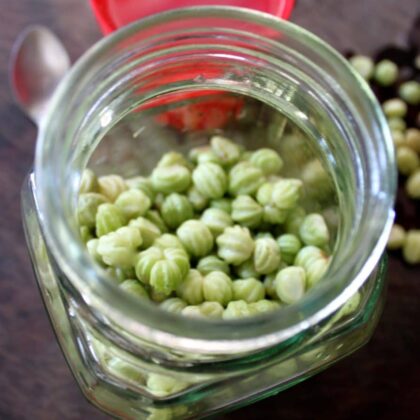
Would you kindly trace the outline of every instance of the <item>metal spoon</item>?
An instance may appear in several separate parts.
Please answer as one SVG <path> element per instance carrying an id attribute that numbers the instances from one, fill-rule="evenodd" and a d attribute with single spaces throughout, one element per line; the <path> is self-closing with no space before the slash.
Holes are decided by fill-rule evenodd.
<path id="1" fill-rule="evenodd" d="M 17 103 L 26 114 L 38 125 L 44 114 L 48 103 L 56 87 L 70 67 L 70 60 L 65 48 L 59 39 L 48 29 L 42 26 L 35 25 L 27 28 L 20 34 L 13 45 L 9 63 L 9 71 L 10 83 L 14 97 Z"/>

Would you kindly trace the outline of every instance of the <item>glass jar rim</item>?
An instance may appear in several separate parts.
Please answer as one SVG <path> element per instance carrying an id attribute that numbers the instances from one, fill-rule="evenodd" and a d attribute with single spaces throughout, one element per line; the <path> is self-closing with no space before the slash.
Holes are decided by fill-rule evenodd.
<path id="1" fill-rule="evenodd" d="M 388 166 L 392 169 L 392 141 L 386 127 L 386 122 L 373 94 L 361 78 L 334 49 L 306 30 L 293 24 L 264 13 L 235 7 L 204 6 L 178 9 L 157 14 L 131 24 L 102 39 L 82 56 L 56 90 L 38 134 L 35 163 L 35 196 L 45 239 L 60 269 L 79 290 L 83 300 L 95 313 L 105 317 L 118 325 L 124 325 L 128 331 L 160 345 L 197 352 L 216 353 L 231 353 L 253 351 L 282 342 L 318 323 L 337 309 L 359 289 L 378 262 L 384 249 L 394 216 L 392 208 L 395 188 L 394 169 L 390 170 L 387 188 L 388 194 L 382 204 L 386 210 L 383 222 L 371 235 L 376 241 L 357 276 L 352 279 L 326 283 L 294 305 L 282 308 L 282 318 L 288 320 L 286 329 L 273 314 L 233 321 L 211 322 L 187 318 L 165 313 L 158 308 L 152 308 L 148 305 L 134 305 L 133 299 L 108 281 L 100 270 L 94 266 L 81 246 L 72 242 L 74 234 L 66 220 L 61 220 L 59 233 L 50 222 L 58 217 L 64 219 L 64 214 L 56 211 L 62 207 L 57 203 L 51 207 L 54 191 L 47 180 L 50 175 L 45 164 L 48 159 L 48 143 L 54 141 L 50 129 L 58 112 L 78 80 L 95 65 L 97 58 L 105 51 L 110 49 L 117 43 L 148 27 L 189 17 L 209 17 L 241 19 L 255 22 L 286 34 L 312 46 L 328 56 L 347 73 L 352 75 L 356 84 L 364 90 L 366 100 L 383 131 Z"/>

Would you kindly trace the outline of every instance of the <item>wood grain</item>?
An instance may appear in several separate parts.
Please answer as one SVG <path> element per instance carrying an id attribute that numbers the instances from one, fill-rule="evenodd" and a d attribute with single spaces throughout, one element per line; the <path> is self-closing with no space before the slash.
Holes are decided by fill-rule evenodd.
<path id="1" fill-rule="evenodd" d="M 62 38 L 73 60 L 79 56 L 101 36 L 85 0 L 24 0 L 14 1 L 0 0 L 0 179 L 2 183 L 0 231 L 0 419 L 11 420 L 19 419 L 50 420 L 105 419 L 106 417 L 86 402 L 77 387 L 62 357 L 41 302 L 27 254 L 20 221 L 19 194 L 21 183 L 32 163 L 36 132 L 35 128 L 13 103 L 8 86 L 7 61 L 11 46 L 18 33 L 30 23 L 46 24 Z M 282 418 L 290 420 L 321 419 L 420 419 L 420 270 L 403 264 L 398 255 L 391 255 L 389 273 L 390 283 L 387 303 L 381 321 L 371 342 L 358 352 L 319 375 L 285 392 L 240 410 L 224 415 L 222 419 L 239 419 Z M 292 20 L 314 32 L 339 49 L 371 53 L 387 43 L 404 44 L 408 30 L 420 8 L 419 0 L 355 0 L 349 1 L 325 0 L 298 0 Z M 399 209 L 410 219 L 406 222 L 412 225 L 419 220 L 418 211 L 408 202 L 399 200 Z"/>

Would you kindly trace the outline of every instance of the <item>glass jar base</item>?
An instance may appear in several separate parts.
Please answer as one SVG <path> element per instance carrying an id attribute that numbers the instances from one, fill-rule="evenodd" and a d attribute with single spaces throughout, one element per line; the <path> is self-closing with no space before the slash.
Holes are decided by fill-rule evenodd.
<path id="1" fill-rule="evenodd" d="M 80 387 L 88 401 L 112 415 L 123 418 L 174 419 L 205 417 L 236 408 L 276 394 L 306 379 L 336 362 L 365 344 L 371 336 L 381 313 L 385 287 L 386 258 L 382 259 L 381 263 L 368 279 L 361 290 L 330 318 L 313 328 L 303 340 L 299 340 L 285 352 L 277 352 L 271 349 L 272 356 L 263 358 L 258 362 L 241 370 L 235 369 L 221 373 L 199 372 L 195 369 L 163 367 L 134 357 L 128 352 L 109 343 L 102 333 L 89 328 L 80 318 L 77 310 L 65 296 L 65 291 L 59 288 L 58 275 L 49 255 L 39 226 L 33 192 L 33 187 L 30 176 L 24 186 L 22 193 L 22 206 L 25 232 L 39 287 L 43 300 L 64 355 Z M 153 381 L 163 381 L 167 386 L 166 393 L 153 394 Z"/>

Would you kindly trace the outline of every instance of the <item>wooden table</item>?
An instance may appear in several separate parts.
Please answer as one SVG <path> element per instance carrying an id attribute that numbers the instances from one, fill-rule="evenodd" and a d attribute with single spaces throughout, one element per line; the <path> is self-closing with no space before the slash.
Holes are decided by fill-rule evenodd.
<path id="1" fill-rule="evenodd" d="M 86 402 L 71 375 L 61 354 L 40 299 L 27 253 L 20 220 L 19 195 L 22 180 L 32 163 L 36 134 L 36 129 L 12 102 L 7 80 L 7 58 L 13 41 L 21 30 L 30 23 L 40 23 L 50 26 L 62 39 L 74 60 L 101 36 L 85 0 L 0 0 L 0 177 L 1 183 L 0 252 L 0 419 L 9 420 L 19 419 L 48 420 L 103 419 L 107 417 Z M 420 419 L 420 269 L 406 266 L 396 254 L 391 256 L 389 273 L 390 283 L 388 298 L 383 317 L 371 342 L 362 349 L 323 373 L 277 396 L 225 415 L 222 419 L 238 419 L 283 418 L 289 420 L 312 419 Z M 355 0 L 349 1 L 327 0 L 298 0 L 292 20 L 316 33 L 340 50 L 352 50 L 370 53 L 387 43 L 403 43 L 408 30 L 420 8 L 419 0 Z M 419 207 L 402 203 L 408 223 L 414 224 L 415 215 L 419 227 Z"/>

